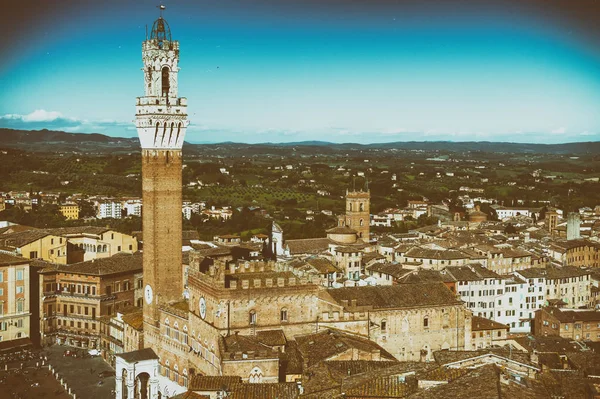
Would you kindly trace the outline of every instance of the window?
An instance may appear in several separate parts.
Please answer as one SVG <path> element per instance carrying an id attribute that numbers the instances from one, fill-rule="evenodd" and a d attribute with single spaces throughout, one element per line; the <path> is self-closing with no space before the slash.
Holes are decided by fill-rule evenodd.
<path id="1" fill-rule="evenodd" d="M 256 312 L 253 310 L 249 312 L 249 324 L 252 325 L 256 325 L 257 317 Z"/>
<path id="2" fill-rule="evenodd" d="M 423 320 L 423 327 L 428 328 L 429 326 L 428 317 L 425 317 Z"/>
<path id="3" fill-rule="evenodd" d="M 282 308 L 280 312 L 280 320 L 283 322 L 287 322 L 288 320 L 288 313 L 286 308 Z"/>
<path id="4" fill-rule="evenodd" d="M 29 258 L 32 259 L 36 259 L 38 257 L 37 252 L 38 251 L 30 251 Z"/>
<path id="5" fill-rule="evenodd" d="M 23 292 L 23 288 L 25 287 L 21 286 L 17 286 L 16 289 L 16 294 L 22 294 Z"/>
<path id="6" fill-rule="evenodd" d="M 0 271 L 0 282 L 3 282 L 4 281 L 3 277 L 3 273 L 4 272 Z"/>
<path id="7" fill-rule="evenodd" d="M 386 320 L 382 320 L 381 323 L 381 331 L 385 332 L 387 328 L 387 322 Z"/>
<path id="8" fill-rule="evenodd" d="M 19 270 L 17 270 L 17 280 L 19 281 L 23 280 L 23 270 L 21 269 Z"/>

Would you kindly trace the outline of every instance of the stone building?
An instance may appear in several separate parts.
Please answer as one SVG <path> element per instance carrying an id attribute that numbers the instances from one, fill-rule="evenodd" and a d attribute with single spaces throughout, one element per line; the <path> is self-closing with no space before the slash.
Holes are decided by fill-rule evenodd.
<path id="1" fill-rule="evenodd" d="M 588 240 L 580 239 L 575 240 L 565 241 L 553 241 L 549 246 L 549 255 L 558 263 L 565 266 L 590 267 L 600 267 L 600 243 Z"/>
<path id="2" fill-rule="evenodd" d="M 338 218 L 338 227 L 346 227 L 354 230 L 357 232 L 357 236 L 365 242 L 369 242 L 370 236 L 370 190 L 362 191 L 358 191 L 354 190 L 346 192 L 346 214 Z"/>
<path id="3" fill-rule="evenodd" d="M 59 210 L 67 220 L 75 220 L 79 219 L 79 206 L 75 203 L 66 203 L 59 206 Z"/>
<path id="4" fill-rule="evenodd" d="M 329 327 L 360 334 L 375 342 L 388 351 L 397 359 L 403 361 L 421 361 L 432 359 L 433 351 L 445 349 L 463 349 L 471 347 L 471 314 L 448 288 L 443 283 L 407 284 L 379 287 L 353 287 L 327 290 L 325 298 L 319 304 L 319 326 Z"/>
<path id="5" fill-rule="evenodd" d="M 471 329 L 472 333 L 472 338 L 471 342 L 473 350 L 487 348 L 489 348 L 495 345 L 497 341 L 506 341 L 510 326 L 488 319 L 477 316 L 472 316 L 472 325 Z M 503 343 L 498 342 L 497 344 L 501 347 Z"/>
<path id="6" fill-rule="evenodd" d="M 536 311 L 533 330 L 533 334 L 543 336 L 558 336 L 572 340 L 579 341 L 587 341 L 600 342 L 600 311 L 596 310 L 568 309 L 563 309 L 555 307 L 546 307 Z"/>
<path id="7" fill-rule="evenodd" d="M 71 227 L 50 229 L 46 230 L 54 236 L 58 236 L 67 241 L 67 263 L 75 263 L 97 259 L 110 257 L 118 253 L 127 253 L 132 254 L 138 251 L 138 241 L 131 235 L 122 233 L 106 227 L 86 226 Z"/>
<path id="8" fill-rule="evenodd" d="M 0 342 L 10 342 L 6 345 L 11 346 L 10 341 L 17 342 L 22 342 L 22 339 L 31 337 L 32 332 L 36 335 L 36 331 L 31 329 L 31 318 L 33 312 L 33 318 L 37 319 L 37 315 L 31 305 L 35 297 L 32 298 L 32 292 L 30 284 L 30 279 L 32 274 L 29 260 L 24 258 L 0 253 Z"/>
<path id="9" fill-rule="evenodd" d="M 43 300 L 40 306 L 41 330 L 41 339 L 44 344 L 56 343 L 85 348 L 100 348 L 100 319 L 104 316 L 113 316 L 118 311 L 134 304 L 136 285 L 135 275 L 142 270 L 141 254 L 122 254 L 111 257 L 70 265 L 47 264 L 40 272 L 40 290 Z"/>
<path id="10" fill-rule="evenodd" d="M 67 240 L 63 238 L 43 230 L 33 229 L 32 230 L 22 231 L 9 234 L 4 234 L 0 239 L 0 246 L 3 252 L 21 256 L 28 259 L 41 259 L 54 263 L 67 264 Z"/>

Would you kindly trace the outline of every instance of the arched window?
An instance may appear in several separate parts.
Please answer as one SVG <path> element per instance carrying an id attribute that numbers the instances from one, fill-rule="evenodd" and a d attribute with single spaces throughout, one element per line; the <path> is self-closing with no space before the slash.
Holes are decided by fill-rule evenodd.
<path id="1" fill-rule="evenodd" d="M 176 320 L 173 326 L 173 338 L 178 341 L 180 340 L 180 335 L 178 323 Z"/>
<path id="2" fill-rule="evenodd" d="M 249 324 L 252 325 L 256 325 L 257 317 L 256 311 L 252 310 L 249 313 Z"/>
<path id="3" fill-rule="evenodd" d="M 178 140 L 180 134 L 182 123 L 180 122 L 179 121 L 177 129 L 177 133 L 175 143 L 179 142 L 178 141 Z"/>
<path id="4" fill-rule="evenodd" d="M 183 383 L 184 387 L 188 388 L 188 376 L 187 369 L 184 369 L 183 372 Z"/>
<path id="5" fill-rule="evenodd" d="M 174 370 L 174 381 L 178 383 L 179 383 L 179 379 L 178 366 L 176 363 L 173 368 Z"/>
<path id="6" fill-rule="evenodd" d="M 382 332 L 386 332 L 387 330 L 387 322 L 384 318 L 380 323 L 380 327 Z"/>
<path id="7" fill-rule="evenodd" d="M 362 227 L 364 224 L 364 220 L 362 219 L 360 219 L 359 223 L 359 227 L 360 225 Z"/>
<path id="8" fill-rule="evenodd" d="M 429 320 L 428 316 L 425 316 L 423 320 L 423 327 L 425 328 L 429 328 Z"/>
<path id="9" fill-rule="evenodd" d="M 161 73 L 162 81 L 162 96 L 167 97 L 169 93 L 170 86 L 169 79 L 169 68 L 166 66 L 162 68 L 162 75 Z"/>
<path id="10" fill-rule="evenodd" d="M 156 123 L 154 139 L 154 144 L 156 144 L 156 141 L 158 136 L 158 132 L 160 123 L 157 121 Z"/>
<path id="11" fill-rule="evenodd" d="M 348 211 L 352 211 L 352 203 L 348 203 Z"/>
<path id="12" fill-rule="evenodd" d="M 287 322 L 288 320 L 288 313 L 287 308 L 282 308 L 280 311 L 280 318 L 281 322 Z"/>
<path id="13" fill-rule="evenodd" d="M 171 335 L 171 329 L 169 319 L 165 319 L 165 336 L 166 334 L 169 338 Z"/>
<path id="14" fill-rule="evenodd" d="M 170 365 L 169 360 L 166 360 L 165 365 L 165 376 L 170 379 Z"/>
<path id="15" fill-rule="evenodd" d="M 359 205 L 359 211 L 362 211 L 360 212 L 364 211 L 364 205 L 365 204 L 361 203 Z"/>

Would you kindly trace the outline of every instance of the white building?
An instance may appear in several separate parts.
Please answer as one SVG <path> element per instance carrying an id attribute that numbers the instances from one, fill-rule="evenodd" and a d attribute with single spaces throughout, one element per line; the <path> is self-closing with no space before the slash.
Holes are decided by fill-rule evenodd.
<path id="1" fill-rule="evenodd" d="M 117 202 L 107 202 L 103 203 L 99 203 L 98 210 L 97 217 L 99 219 L 109 218 L 120 219 L 122 216 L 122 212 L 121 203 Z"/>
<path id="2" fill-rule="evenodd" d="M 141 217 L 142 213 L 142 202 L 141 198 L 136 200 L 128 200 L 124 205 L 124 209 L 125 209 L 128 216 L 136 216 Z"/>

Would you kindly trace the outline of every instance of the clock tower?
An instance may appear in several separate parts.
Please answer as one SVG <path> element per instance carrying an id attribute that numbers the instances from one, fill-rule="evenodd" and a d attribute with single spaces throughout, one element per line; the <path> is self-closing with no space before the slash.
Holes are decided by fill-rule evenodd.
<path id="1" fill-rule="evenodd" d="M 144 297 L 143 314 L 145 335 L 152 335 L 158 332 L 159 322 L 159 306 L 182 299 L 183 286 L 182 275 L 182 147 L 188 122 L 187 117 L 187 98 L 178 97 L 179 49 L 179 41 L 173 41 L 168 23 L 162 16 L 162 7 L 161 15 L 154 23 L 149 37 L 143 42 L 142 51 L 144 82 L 144 95 L 136 99 L 136 125 L 142 149 L 143 233 L 143 267 Z"/>

